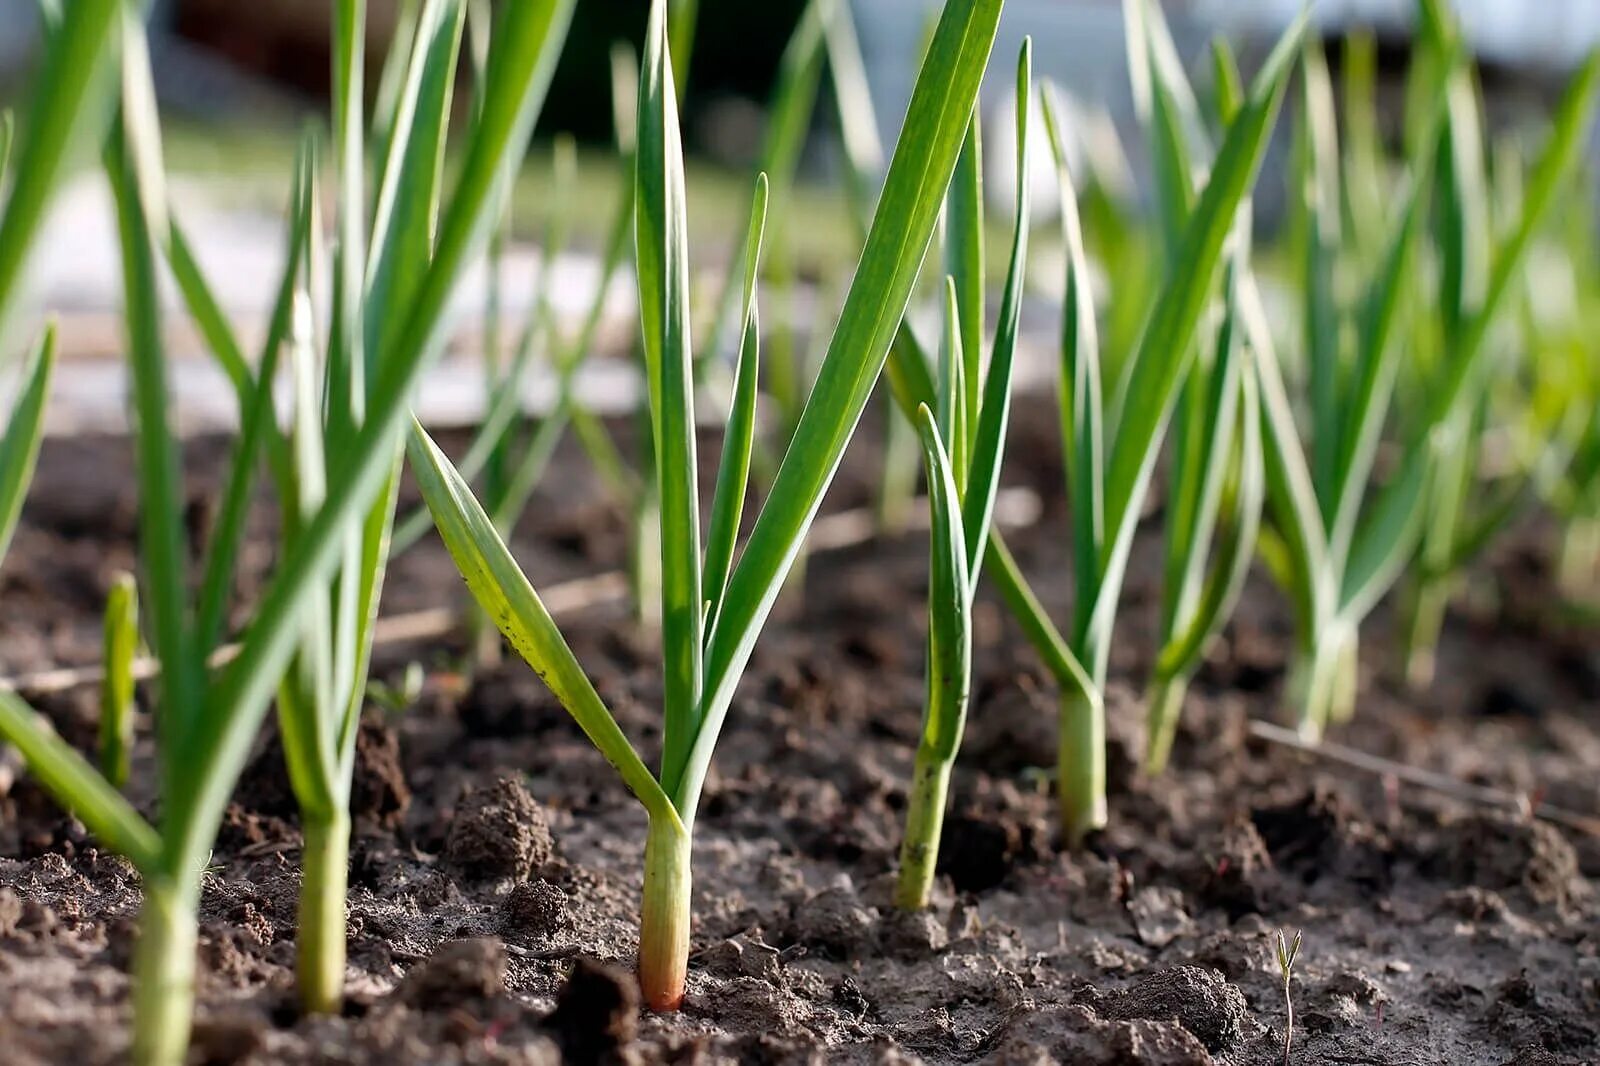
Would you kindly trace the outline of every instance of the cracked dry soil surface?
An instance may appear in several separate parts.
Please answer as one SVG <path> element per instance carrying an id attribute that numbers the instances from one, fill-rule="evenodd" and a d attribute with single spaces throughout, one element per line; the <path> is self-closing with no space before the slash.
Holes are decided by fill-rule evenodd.
<path id="1" fill-rule="evenodd" d="M 292 798 L 270 728 L 241 784 L 205 878 L 195 1062 L 433 1064 L 563 1062 L 1269 1064 L 1283 1061 L 1284 1003 L 1272 945 L 1278 928 L 1303 930 L 1292 1063 L 1515 1065 L 1600 1063 L 1600 840 L 1345 772 L 1250 738 L 1248 719 L 1277 716 L 1289 631 L 1284 603 L 1258 579 L 1196 682 L 1168 775 L 1151 781 L 1135 769 L 1158 599 L 1159 521 L 1150 515 L 1142 532 L 1113 660 L 1109 828 L 1078 854 L 1056 848 L 1047 775 L 1054 755 L 1054 691 L 1014 627 L 987 593 L 979 609 L 974 708 L 954 783 L 934 909 L 907 917 L 890 909 L 889 890 L 920 710 L 926 544 L 915 534 L 815 557 L 760 644 L 730 717 L 697 827 L 691 989 L 681 1014 L 642 1016 L 631 981 L 645 821 L 635 802 L 529 670 L 514 661 L 469 681 L 459 673 L 460 643 L 384 650 L 378 671 L 395 676 L 411 658 L 429 667 L 423 698 L 400 714 L 370 707 L 361 736 L 349 904 L 349 1002 L 341 1017 L 301 1018 L 291 995 L 299 836 Z M 1538 529 L 1522 533 L 1473 576 L 1473 596 L 1449 619 L 1436 688 L 1409 696 L 1393 680 L 1391 620 L 1381 615 L 1368 633 L 1359 714 L 1336 738 L 1373 753 L 1600 812 L 1600 639 L 1539 612 L 1552 599 Z M 0 758 L 0 1027 L 6 1063 L 112 1063 L 125 1053 L 129 958 L 139 894 L 136 876 L 47 800 L 9 754 Z M 0 666 L 8 673 L 97 658 L 97 613 L 112 573 L 133 563 L 134 511 L 125 440 L 51 441 L 14 550 L 0 574 Z M 564 451 L 514 545 L 537 585 L 613 567 L 625 559 L 624 526 L 575 451 Z M 586 611 L 565 624 L 572 644 L 626 730 L 652 758 L 660 738 L 653 643 L 614 605 Z M 1041 524 L 1010 538 L 1058 618 L 1070 601 L 1064 530 L 1050 410 L 1021 401 L 1007 474 L 1048 501 Z M 462 590 L 441 549 L 430 539 L 391 569 L 386 611 L 461 602 Z M 37 701 L 73 743 L 93 744 L 96 693 L 86 689 Z M 828 507 L 866 503 L 874 456 L 854 451 Z M 205 441 L 188 448 L 191 493 L 204 501 L 227 452 Z M 246 561 L 257 581 L 272 566 L 270 515 L 262 512 Z M 134 800 L 153 811 L 149 743 L 136 753 Z"/>

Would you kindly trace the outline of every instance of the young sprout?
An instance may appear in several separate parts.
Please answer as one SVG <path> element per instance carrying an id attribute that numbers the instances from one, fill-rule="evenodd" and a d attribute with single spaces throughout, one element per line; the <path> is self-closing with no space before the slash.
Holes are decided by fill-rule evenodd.
<path id="1" fill-rule="evenodd" d="M 1566 596 L 1578 603 L 1594 601 L 1600 588 L 1600 426 L 1587 429 L 1579 468 L 1557 496 L 1565 521 L 1557 563 L 1557 584 Z"/>
<path id="2" fill-rule="evenodd" d="M 1570 457 L 1549 495 L 1562 525 L 1556 568 L 1557 586 L 1566 597 L 1577 603 L 1594 602 L 1600 592 L 1600 371 L 1593 365 L 1589 344 L 1597 311 L 1591 307 L 1580 317 L 1569 347 L 1568 373 L 1555 379 L 1564 383 L 1563 398 L 1579 416 L 1569 447 Z"/>
<path id="3" fill-rule="evenodd" d="M 998 533 L 991 534 L 984 558 L 986 572 L 1061 690 L 1059 796 L 1063 833 L 1074 844 L 1106 822 L 1104 691 L 1115 612 L 1135 527 L 1167 421 L 1188 368 L 1196 337 L 1244 202 L 1260 164 L 1303 25 L 1301 19 L 1280 40 L 1240 106 L 1181 238 L 1183 268 L 1165 277 L 1140 344 L 1128 360 L 1111 405 L 1102 400 L 1100 361 L 1085 255 L 1077 226 L 1066 225 L 1069 247 L 1063 338 L 1062 416 L 1069 496 L 1073 506 L 1074 564 L 1078 601 L 1069 640 L 1052 622 Z M 910 329 L 902 325 L 891 348 L 888 376 L 897 405 L 911 417 L 921 404 L 934 405 L 938 391 L 922 347 Z M 1067 211 L 1077 206 L 1060 137 L 1062 122 L 1048 90 L 1043 95 Z"/>
<path id="4" fill-rule="evenodd" d="M 1159 774 L 1167 764 L 1188 687 L 1209 643 L 1233 611 L 1253 557 L 1265 490 L 1255 380 L 1243 341 L 1239 305 L 1249 260 L 1250 211 L 1241 206 L 1235 237 L 1237 244 L 1227 266 L 1219 325 L 1199 345 L 1173 413 L 1166 491 L 1164 564 L 1158 652 L 1147 698 L 1146 770 Z M 1145 73 L 1139 94 L 1157 170 L 1167 272 L 1181 270 L 1178 241 L 1194 207 L 1195 151 L 1211 152 L 1202 119 L 1159 9 L 1132 2 L 1126 8 L 1130 46 L 1143 57 Z M 1215 123 L 1225 130 L 1242 106 L 1243 94 L 1232 53 L 1220 38 L 1213 46 Z"/>
<path id="5" fill-rule="evenodd" d="M 885 190 L 828 352 L 761 512 L 737 561 L 732 562 L 752 437 L 758 337 L 753 283 L 766 199 L 759 181 L 745 268 L 746 303 L 735 397 L 706 539 L 701 540 L 694 437 L 693 362 L 688 313 L 689 263 L 682 160 L 664 1 L 652 6 L 640 90 L 636 197 L 636 259 L 650 401 L 655 493 L 659 501 L 664 732 L 660 768 L 652 774 L 617 724 L 471 490 L 419 426 L 414 425 L 408 447 L 413 468 L 442 536 L 475 597 L 621 775 L 649 815 L 638 965 L 644 1000 L 653 1010 L 674 1010 L 684 997 L 689 943 L 692 830 L 712 756 L 740 676 L 862 413 L 909 300 L 979 87 L 999 20 L 1000 0 L 948 0 L 924 61 Z"/>
<path id="6" fill-rule="evenodd" d="M 1280 929 L 1277 933 L 1275 946 L 1276 958 L 1280 970 L 1286 1014 L 1284 1037 L 1283 1066 L 1289 1066 L 1291 1053 L 1294 1023 L 1294 1009 L 1292 993 L 1292 979 L 1293 969 L 1302 945 L 1302 934 L 1298 930 L 1290 941 L 1284 931 Z"/>
<path id="7" fill-rule="evenodd" d="M 1048 92 L 1045 97 L 1048 128 L 1053 128 L 1068 256 L 1062 348 L 1061 406 L 1065 461 L 1072 512 L 1076 602 L 1068 637 L 1063 638 L 1037 607 L 1012 601 L 1034 620 L 1024 627 L 1048 656 L 1062 685 L 1058 782 L 1063 831 L 1072 843 L 1105 824 L 1105 690 L 1114 625 L 1133 537 L 1167 423 L 1193 365 L 1203 320 L 1226 257 L 1236 277 L 1242 269 L 1241 215 L 1261 160 L 1304 25 L 1300 20 L 1280 40 L 1234 116 L 1193 209 L 1169 219 L 1176 264 L 1162 284 L 1142 338 L 1107 401 L 1104 395 L 1086 257 L 1075 216 L 1073 188 L 1060 138 L 1061 122 Z"/>
<path id="8" fill-rule="evenodd" d="M 105 610 L 103 628 L 103 671 L 99 728 L 99 768 L 112 788 L 123 789 L 128 782 L 135 713 L 135 680 L 132 666 L 140 646 L 137 586 L 133 574 L 120 573 L 113 583 Z"/>
<path id="9" fill-rule="evenodd" d="M 492 486 L 486 487 L 486 506 L 504 534 L 510 529 L 549 458 L 558 434 L 568 419 L 600 479 L 630 515 L 629 572 L 634 603 L 640 619 L 655 628 L 662 622 L 654 611 L 660 597 L 660 506 L 649 470 L 653 462 L 648 434 L 633 455 L 617 441 L 601 418 L 565 395 L 570 374 L 589 350 L 600 307 L 596 304 L 580 345 L 572 351 L 562 370 L 563 391 L 556 418 L 547 420 L 548 442 L 538 442 L 538 467 L 517 480 L 514 506 L 496 507 Z M 811 0 L 804 10 L 780 62 L 768 112 L 771 120 L 759 154 L 756 173 L 767 175 L 769 191 L 764 243 L 770 281 L 781 281 L 786 294 L 794 281 L 786 267 L 781 277 L 771 268 L 774 254 L 780 264 L 788 264 L 784 203 L 794 180 L 817 97 L 822 61 L 822 24 L 838 6 L 836 0 Z M 768 337 L 768 391 L 780 407 L 779 432 L 786 435 L 798 419 L 804 399 L 804 382 L 787 315 L 782 329 Z M 694 369 L 697 383 L 721 367 L 723 339 L 734 326 L 743 271 L 728 270 L 714 306 L 707 333 L 698 344 Z M 638 78 L 631 58 L 613 57 L 613 91 L 616 101 L 633 105 Z M 616 124 L 631 197 L 636 115 L 619 109 Z M 756 472 L 769 477 L 778 463 L 759 438 L 754 446 Z M 606 277 L 619 265 L 624 244 L 616 242 L 607 258 Z M 671 32 L 676 33 L 683 9 L 674 7 Z M 674 40 L 675 55 L 687 56 L 688 46 Z M 631 214 L 633 202 L 629 197 L 618 207 Z M 640 424 L 648 422 L 648 411 L 641 411 Z M 471 453 L 460 469 L 467 475 Z M 625 238 L 626 228 L 613 234 Z"/>
<path id="10" fill-rule="evenodd" d="M 125 856 L 141 874 L 144 892 L 134 964 L 134 1062 L 163 1066 L 184 1061 L 192 1009 L 200 879 L 231 790 L 240 774 L 272 696 L 297 652 L 307 657 L 306 625 L 327 604 L 334 571 L 375 540 L 370 514 L 395 475 L 399 434 L 413 385 L 443 344 L 444 308 L 486 231 L 492 194 L 509 157 L 521 156 L 571 11 L 571 0 L 532 0 L 504 9 L 489 67 L 488 105 L 468 138 L 459 177 L 430 251 L 401 261 L 414 273 L 407 300 L 390 305 L 385 334 L 359 358 L 349 346 L 327 380 L 348 384 L 362 371 L 362 390 L 330 391 L 329 473 L 319 506 L 297 514 L 297 529 L 243 636 L 238 656 L 213 675 L 206 668 L 234 582 L 234 567 L 253 468 L 271 436 L 271 379 L 280 348 L 289 342 L 291 312 L 307 266 L 313 217 L 311 159 L 303 152 L 294 188 L 289 253 L 259 372 L 243 380 L 244 424 L 194 601 L 190 596 L 177 447 L 171 432 L 156 250 L 167 247 L 186 300 L 225 366 L 245 365 L 226 322 L 196 271 L 167 219 L 160 142 L 143 27 L 129 8 L 116 21 L 123 72 L 123 107 L 106 152 L 121 239 L 140 495 L 141 590 L 160 671 L 156 732 L 160 821 L 151 825 L 95 769 L 16 696 L 0 692 L 0 736 L 18 748 L 41 784 L 81 819 L 102 845 Z M 74 38 L 97 3 L 69 5 L 52 47 Z M 341 587 L 355 604 L 364 568 L 347 567 Z M 348 2 L 340 25 L 354 30 L 360 4 Z M 339 424 L 360 401 L 361 421 Z M 414 171 L 404 185 L 416 191 L 422 175 Z"/>
<path id="11" fill-rule="evenodd" d="M 986 549 L 1009 417 L 1010 391 L 1026 266 L 1030 214 L 1028 128 L 1031 111 L 1031 41 L 1025 37 L 1017 68 L 1017 214 L 1011 255 L 994 344 L 981 388 L 976 378 L 982 364 L 966 357 L 958 285 L 954 274 L 947 278 L 945 342 L 942 347 L 937 418 L 925 404 L 919 409 L 917 426 L 925 457 L 932 520 L 925 706 L 908 805 L 895 901 L 905 911 L 927 907 L 935 870 L 950 777 L 962 737 L 971 689 L 971 606 Z M 969 271 L 982 252 L 969 241 L 963 245 Z M 952 205 L 964 196 L 956 190 L 963 173 L 959 162 L 949 201 Z M 963 154 L 976 149 L 976 123 L 974 118 Z M 978 212 L 981 233 L 981 201 L 970 206 Z"/>
<path id="12" fill-rule="evenodd" d="M 1304 449 L 1289 396 L 1275 359 L 1258 359 L 1271 527 L 1262 534 L 1262 556 L 1294 604 L 1297 629 L 1295 662 L 1287 695 L 1297 705 L 1301 734 L 1315 740 L 1329 721 L 1349 716 L 1355 701 L 1357 634 L 1366 616 L 1407 569 L 1429 516 L 1430 486 L 1461 445 L 1449 427 L 1467 409 L 1470 386 L 1482 373 L 1490 328 L 1561 177 L 1570 169 L 1589 119 L 1600 60 L 1586 62 L 1557 110 L 1551 138 L 1534 170 L 1522 213 L 1495 255 L 1480 297 L 1467 302 L 1452 343 L 1427 376 L 1421 415 L 1408 427 L 1398 470 L 1380 486 L 1373 485 L 1378 450 L 1402 354 L 1393 337 L 1416 274 L 1415 262 L 1436 155 L 1452 170 L 1451 139 L 1468 135 L 1461 128 L 1463 77 L 1456 48 L 1446 45 L 1437 59 L 1421 65 L 1430 86 L 1413 92 L 1414 100 L 1430 99 L 1432 111 L 1414 106 L 1424 130 L 1410 139 L 1411 186 L 1399 201 L 1390 236 L 1356 308 L 1344 307 L 1330 282 L 1337 253 L 1339 195 L 1331 96 L 1316 52 L 1309 60 L 1305 113 L 1310 130 L 1298 177 L 1307 219 L 1305 304 L 1311 450 Z M 1257 290 L 1245 292 L 1243 311 L 1247 339 L 1261 352 L 1273 345 Z M 1342 337 L 1354 333 L 1353 352 L 1344 356 Z M 1468 223 L 1455 211 L 1456 238 Z"/>
<path id="13" fill-rule="evenodd" d="M 1447 607 L 1462 584 L 1462 570 L 1533 502 L 1549 494 L 1575 456 L 1574 438 L 1590 415 L 1581 388 L 1552 403 L 1548 395 L 1526 396 L 1520 378 L 1525 371 L 1573 384 L 1560 343 L 1536 322 L 1537 312 L 1525 312 L 1524 351 L 1511 347 L 1505 326 L 1530 298 L 1537 274 L 1552 269 L 1523 251 L 1530 266 L 1494 307 L 1488 306 L 1486 287 L 1497 234 L 1515 235 L 1526 208 L 1519 159 L 1502 151 L 1491 183 L 1485 158 L 1482 106 L 1470 69 L 1453 75 L 1436 183 L 1440 294 L 1426 304 L 1438 313 L 1418 316 L 1418 354 L 1454 352 L 1467 342 L 1463 330 L 1479 315 L 1495 315 L 1485 328 L 1483 366 L 1468 377 L 1459 403 L 1439 428 L 1437 454 L 1427 491 L 1428 518 L 1407 592 L 1403 651 L 1406 680 L 1423 689 L 1433 681 L 1437 647 Z M 1508 470 L 1491 480 L 1485 460 L 1521 431 Z M 1437 52 L 1452 47 L 1454 29 L 1442 11 L 1429 23 L 1440 37 L 1431 44 Z M 1427 373 L 1406 382 L 1420 392 L 1428 387 Z"/>

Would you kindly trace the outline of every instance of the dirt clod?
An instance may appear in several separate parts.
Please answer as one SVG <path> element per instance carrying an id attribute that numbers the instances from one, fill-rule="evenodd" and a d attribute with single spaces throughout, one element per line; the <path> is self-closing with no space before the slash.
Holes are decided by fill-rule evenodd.
<path id="1" fill-rule="evenodd" d="M 530 940 L 553 936 L 566 930 L 570 924 L 567 895 L 559 886 L 541 879 L 519 884 L 508 894 L 502 912 L 502 924 L 507 935 L 524 940 Z"/>
<path id="2" fill-rule="evenodd" d="M 791 924 L 791 939 L 827 957 L 843 959 L 852 957 L 870 949 L 874 938 L 874 918 L 872 912 L 864 907 L 854 890 L 844 888 L 833 888 L 821 892 L 800 904 L 796 909 Z"/>
<path id="3" fill-rule="evenodd" d="M 566 1061 L 579 1066 L 614 1061 L 635 1037 L 640 1000 L 637 984 L 633 976 L 618 968 L 587 958 L 580 958 L 575 964 L 553 1011 L 545 1020 L 545 1025 L 561 1048 Z"/>
<path id="4" fill-rule="evenodd" d="M 1135 892 L 1128 904 L 1129 913 L 1141 942 L 1150 947 L 1161 949 L 1194 929 L 1194 924 L 1186 910 L 1182 891 L 1172 886 L 1148 886 Z"/>
<path id="5" fill-rule="evenodd" d="M 505 992 L 507 956 L 504 944 L 495 938 L 467 938 L 446 942 L 428 959 L 409 971 L 394 992 L 395 999 L 414 1007 L 429 1010 L 447 1010 L 498 997 Z"/>
<path id="6" fill-rule="evenodd" d="M 213 1017 L 202 1017 L 196 1020 L 192 1034 L 193 1050 L 207 1066 L 225 1066 L 246 1061 L 260 1047 L 263 1034 L 256 1020 L 247 1014 L 226 1013 Z"/>
<path id="7" fill-rule="evenodd" d="M 452 867 L 470 880 L 524 878 L 552 858 L 553 844 L 545 813 L 520 782 L 503 777 L 489 788 L 472 791 L 459 804 L 447 837 L 446 858 Z"/>
<path id="8" fill-rule="evenodd" d="M 1263 910 L 1271 886 L 1273 865 L 1271 855 L 1254 822 L 1246 818 L 1232 820 L 1217 836 L 1211 847 L 1207 849 L 1207 872 L 1200 892 L 1206 903 L 1224 910 L 1234 919 Z"/>
<path id="9" fill-rule="evenodd" d="M 709 973 L 729 979 L 745 976 L 757 977 L 775 984 L 780 981 L 781 968 L 780 951 L 754 937 L 742 934 L 713 944 L 694 960 Z"/>
<path id="10" fill-rule="evenodd" d="M 1545 821 L 1524 821 L 1482 813 L 1465 817 L 1448 828 L 1436 865 L 1441 875 L 1475 884 L 1481 888 L 1499 891 L 1521 889 L 1537 904 L 1564 905 L 1572 899 L 1578 875 L 1577 855 L 1570 844 L 1556 827 Z"/>
<path id="11" fill-rule="evenodd" d="M 1362 818 L 1348 799 L 1332 788 L 1319 784 L 1288 803 L 1259 807 L 1252 812 L 1253 821 L 1275 865 L 1282 870 L 1296 872 L 1308 885 L 1333 874 L 1371 888 L 1388 887 L 1391 847 L 1374 826 Z"/>
<path id="12" fill-rule="evenodd" d="M 1242 992 L 1218 971 L 1190 966 L 1180 966 L 1150 973 L 1125 989 L 1107 994 L 1091 994 L 1086 998 L 1101 1017 L 1114 1020 L 1176 1021 L 1201 1041 L 1209 1052 L 1218 1053 L 1236 1048 L 1256 1026 Z"/>
<path id="13" fill-rule="evenodd" d="M 24 902 L 12 888 L 0 888 L 0 938 L 10 937 L 17 932 L 24 914 Z"/>
<path id="14" fill-rule="evenodd" d="M 990 1061 L 1000 1066 L 1051 1066 L 1056 1063 L 1071 1063 L 1083 1066 L 1212 1066 L 1215 1060 L 1196 1036 L 1175 1021 L 1138 1020 L 1103 1020 L 1081 1005 L 1063 1005 L 1036 1011 L 1020 1010 L 1007 1025 L 1002 1039 Z"/>
<path id="15" fill-rule="evenodd" d="M 355 775 L 352 782 L 351 815 L 358 819 L 367 819 L 381 826 L 392 827 L 400 823 L 411 803 L 411 792 L 406 781 L 398 733 L 380 718 L 367 716 L 360 724 L 356 737 Z"/>
<path id="16" fill-rule="evenodd" d="M 412 801 L 396 732 L 383 719 L 364 717 L 357 731 L 350 814 L 356 819 L 391 827 L 399 823 Z M 246 767 L 234 797 L 243 814 L 282 819 L 298 818 L 298 806 L 287 770 L 281 737 L 274 730 Z"/>
<path id="17" fill-rule="evenodd" d="M 958 892 L 983 892 L 1000 885 L 1024 854 L 1026 842 L 1022 827 L 1013 820 L 972 812 L 950 814 L 946 819 L 941 839 L 937 870 L 949 877 Z"/>
<path id="18" fill-rule="evenodd" d="M 884 951 L 899 958 L 910 959 L 926 958 L 945 947 L 948 940 L 948 934 L 943 924 L 929 911 L 906 912 L 894 910 L 882 921 L 881 944 Z"/>

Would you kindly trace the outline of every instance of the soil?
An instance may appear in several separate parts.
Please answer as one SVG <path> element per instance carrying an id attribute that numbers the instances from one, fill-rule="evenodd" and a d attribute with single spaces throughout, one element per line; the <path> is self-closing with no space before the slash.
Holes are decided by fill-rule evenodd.
<path id="1" fill-rule="evenodd" d="M 987 593 L 979 609 L 975 704 L 954 783 L 934 909 L 906 917 L 889 908 L 889 889 L 920 709 L 926 542 L 912 534 L 813 558 L 759 645 L 724 734 L 696 830 L 694 932 L 688 1002 L 675 1016 L 642 1015 L 632 980 L 645 819 L 618 779 L 526 667 L 515 661 L 470 681 L 462 670 L 464 640 L 382 651 L 379 674 L 397 679 L 411 659 L 428 668 L 421 699 L 402 713 L 369 708 L 358 768 L 349 914 L 349 1002 L 341 1017 L 302 1018 L 291 995 L 299 828 L 270 729 L 238 790 L 205 879 L 195 1063 L 601 1063 L 608 1062 L 1266 1064 L 1284 1061 L 1284 986 L 1274 955 L 1278 929 L 1304 932 L 1294 976 L 1294 1064 L 1563 1064 L 1600 1062 L 1600 840 L 1343 770 L 1249 737 L 1249 719 L 1278 717 L 1289 625 L 1284 601 L 1259 578 L 1195 683 L 1168 775 L 1151 781 L 1134 768 L 1158 596 L 1159 520 L 1149 515 L 1140 536 L 1113 659 L 1110 827 L 1077 854 L 1060 850 L 1052 832 L 1053 688 L 1013 625 Z M 1359 714 L 1336 738 L 1371 753 L 1600 813 L 1600 639 L 1557 618 L 1537 523 L 1480 566 L 1445 633 L 1438 685 L 1418 697 L 1395 683 L 1392 620 L 1381 614 L 1366 633 Z M 0 756 L 0 1026 L 6 1063 L 99 1064 L 123 1057 L 138 879 L 42 795 L 10 755 Z M 126 440 L 51 440 L 0 585 L 0 669 L 9 674 L 98 658 L 97 613 L 114 572 L 133 563 L 134 499 Z M 565 451 L 513 545 L 536 585 L 617 567 L 625 559 L 624 523 L 574 450 Z M 654 645 L 623 608 L 605 607 L 567 621 L 569 639 L 624 727 L 652 762 L 660 739 Z M 1037 487 L 1047 506 L 1041 523 L 1009 538 L 1058 618 L 1071 599 L 1053 415 L 1044 402 L 1020 402 L 1007 478 Z M 393 566 L 386 612 L 462 602 L 461 584 L 431 537 Z M 96 693 L 88 689 L 36 701 L 73 743 L 92 744 Z M 865 426 L 828 508 L 867 502 L 877 430 Z M 214 490 L 227 449 L 203 440 L 187 448 L 190 494 L 201 502 Z M 245 595 L 273 563 L 265 510 L 246 558 Z M 133 799 L 151 811 L 149 741 L 136 752 Z"/>

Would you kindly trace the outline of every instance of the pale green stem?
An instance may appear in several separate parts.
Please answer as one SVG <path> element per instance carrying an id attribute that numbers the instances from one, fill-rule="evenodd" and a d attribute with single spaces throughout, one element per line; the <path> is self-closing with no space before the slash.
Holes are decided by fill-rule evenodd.
<path id="1" fill-rule="evenodd" d="M 661 622 L 661 547 L 660 512 L 653 500 L 645 500 L 635 509 L 633 536 L 631 540 L 630 573 L 636 617 L 640 624 L 651 629 L 659 629 Z"/>
<path id="2" fill-rule="evenodd" d="M 1189 677 L 1183 674 L 1167 677 L 1158 676 L 1147 699 L 1147 733 L 1145 763 L 1146 772 L 1152 776 L 1161 774 L 1167 767 L 1189 685 Z"/>
<path id="3" fill-rule="evenodd" d="M 908 522 L 915 498 L 920 467 L 920 451 L 915 429 L 909 421 L 891 412 L 891 416 L 885 419 L 885 435 L 882 472 L 879 481 L 875 515 L 880 532 L 892 535 L 903 531 Z"/>
<path id="4" fill-rule="evenodd" d="M 346 957 L 346 904 L 350 826 L 349 817 L 342 812 L 326 821 L 308 821 L 304 827 L 303 872 L 296 937 L 297 983 L 300 1003 L 305 1013 L 336 1013 L 342 1008 Z"/>
<path id="5" fill-rule="evenodd" d="M 185 1061 L 189 1043 L 193 1009 L 197 937 L 196 887 L 146 881 L 133 968 L 134 1037 L 130 1060 L 140 1066 L 179 1066 Z"/>
<path id="6" fill-rule="evenodd" d="M 897 908 L 907 911 L 916 911 L 928 907 L 934 879 L 953 759 L 925 746 L 919 746 L 915 762 L 913 785 L 909 798 L 904 840 L 900 851 L 898 880 L 894 900 Z"/>
<path id="7" fill-rule="evenodd" d="M 1104 827 L 1107 823 L 1106 780 L 1106 730 L 1104 704 L 1098 693 L 1068 690 L 1061 694 L 1060 707 L 1058 766 L 1058 788 L 1062 827 L 1069 845 L 1075 847 L 1091 832 Z"/>
<path id="8" fill-rule="evenodd" d="M 120 790 L 126 787 L 130 773 L 130 755 L 133 737 L 133 720 L 132 699 L 119 690 L 119 680 L 108 672 L 103 685 L 102 711 L 99 726 L 99 765 L 102 773 L 113 787 Z"/>
<path id="9" fill-rule="evenodd" d="M 1406 627 L 1404 652 L 1406 682 L 1413 690 L 1422 691 L 1431 686 L 1435 676 L 1437 651 L 1447 606 L 1450 598 L 1448 585 L 1445 579 L 1423 577 L 1418 580 L 1413 591 Z"/>
<path id="10" fill-rule="evenodd" d="M 1341 635 L 1337 648 L 1329 709 L 1331 720 L 1337 723 L 1346 723 L 1354 718 L 1359 692 L 1359 645 L 1357 632 L 1353 628 Z"/>
<path id="11" fill-rule="evenodd" d="M 1558 585 L 1564 594 L 1573 599 L 1583 599 L 1594 595 L 1600 580 L 1600 518 L 1574 518 L 1569 523 L 1563 536 L 1557 570 Z"/>
<path id="12" fill-rule="evenodd" d="M 466 619 L 474 664 L 480 671 L 492 669 L 500 665 L 503 658 L 503 644 L 501 635 L 497 627 L 475 599 L 468 607 Z"/>
<path id="13" fill-rule="evenodd" d="M 663 818 L 651 818 L 645 849 L 645 867 L 637 976 L 646 1007 L 657 1012 L 674 1011 L 680 1008 L 685 993 L 691 922 L 691 839 L 681 825 Z"/>
<path id="14" fill-rule="evenodd" d="M 1319 742 L 1329 722 L 1346 720 L 1353 709 L 1355 694 L 1355 642 L 1331 624 L 1313 636 L 1313 646 L 1299 648 L 1292 665 L 1286 694 L 1297 712 L 1301 739 L 1312 743 Z"/>

